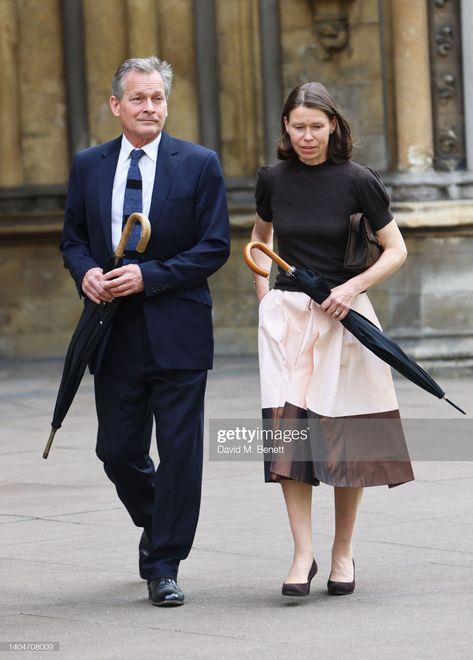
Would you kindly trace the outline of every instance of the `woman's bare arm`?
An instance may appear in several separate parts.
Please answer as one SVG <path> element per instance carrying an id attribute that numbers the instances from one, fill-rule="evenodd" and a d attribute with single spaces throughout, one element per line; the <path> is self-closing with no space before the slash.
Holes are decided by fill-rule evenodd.
<path id="1" fill-rule="evenodd" d="M 273 245 L 273 230 L 272 223 L 263 221 L 257 214 L 254 227 L 251 236 L 251 241 L 257 241 L 265 244 L 272 249 Z M 254 277 L 256 295 L 259 301 L 269 292 L 269 279 L 253 273 Z M 259 250 L 253 250 L 252 256 L 256 264 L 265 270 L 270 271 L 272 260 L 266 255 Z"/>

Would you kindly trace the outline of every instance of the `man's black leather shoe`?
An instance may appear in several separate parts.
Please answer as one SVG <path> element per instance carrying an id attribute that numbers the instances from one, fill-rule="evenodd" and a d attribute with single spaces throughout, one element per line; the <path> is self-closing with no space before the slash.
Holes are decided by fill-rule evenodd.
<path id="1" fill-rule="evenodd" d="M 178 585 L 175 579 L 170 577 L 159 577 L 148 582 L 148 587 L 149 597 L 152 601 L 152 604 L 158 606 L 170 607 L 183 605 L 185 601 L 185 595 Z"/>

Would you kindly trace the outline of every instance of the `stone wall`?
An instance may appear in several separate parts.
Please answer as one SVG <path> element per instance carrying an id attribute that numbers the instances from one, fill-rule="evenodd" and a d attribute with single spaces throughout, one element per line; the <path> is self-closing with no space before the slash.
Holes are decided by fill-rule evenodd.
<path id="1" fill-rule="evenodd" d="M 430 365 L 470 366 L 473 359 L 473 268 L 471 261 L 473 233 L 473 172 L 433 172 L 428 158 L 419 163 L 408 154 L 432 152 L 432 134 L 426 0 L 280 0 L 281 76 L 284 95 L 302 80 L 324 81 L 351 122 L 358 147 L 355 159 L 383 171 L 395 204 L 396 215 L 408 243 L 409 259 L 403 269 L 371 293 L 383 325 L 415 355 Z M 70 160 L 62 43 L 61 0 L 0 0 L 0 214 L 0 356 L 32 358 L 63 355 L 82 305 L 58 252 L 62 208 Z M 255 212 L 252 203 L 255 170 L 267 159 L 261 66 L 260 19 L 257 0 L 215 0 L 216 18 L 218 105 L 220 113 L 220 154 L 229 186 L 233 234 L 231 259 L 212 279 L 217 354 L 255 353 L 257 317 L 252 278 L 241 258 L 244 243 L 248 241 Z M 120 127 L 107 108 L 111 77 L 117 66 L 127 57 L 156 53 L 173 64 L 177 80 L 170 100 L 167 130 L 180 137 L 199 142 L 199 119 L 198 60 L 194 30 L 194 0 L 81 0 L 84 14 L 86 112 L 91 144 L 117 136 Z"/>
<path id="2" fill-rule="evenodd" d="M 128 57 L 140 57 L 155 54 L 172 63 L 177 81 L 171 97 L 167 129 L 185 139 L 198 140 L 197 113 L 188 111 L 195 106 L 196 88 L 192 19 L 192 0 L 174 0 L 170 2 L 157 2 L 153 0 L 83 0 L 86 50 L 87 92 L 89 112 L 89 124 L 92 144 L 99 143 L 113 138 L 120 133 L 120 125 L 110 112 L 108 101 L 112 76 L 118 66 Z"/>
<path id="3" fill-rule="evenodd" d="M 70 161 L 68 150 L 67 115 L 63 61 L 63 43 L 60 0 L 3 0 L 0 4 L 0 135 L 0 192 L 3 187 L 35 185 L 66 184 Z M 185 139 L 198 141 L 198 115 L 196 111 L 196 79 L 193 36 L 192 0 L 174 0 L 170 2 L 157 2 L 153 0 L 83 0 L 85 41 L 86 89 L 90 145 L 111 139 L 120 133 L 119 123 L 110 113 L 108 101 L 112 74 L 126 57 L 156 54 L 172 62 L 178 83 L 171 98 L 169 119 L 167 129 Z"/>
<path id="4" fill-rule="evenodd" d="M 342 112 L 350 119 L 358 143 L 357 159 L 377 169 L 386 170 L 388 163 L 385 130 L 386 126 L 383 93 L 383 66 L 380 35 L 382 27 L 378 0 L 359 0 L 355 2 L 334 2 L 330 0 L 318 0 L 314 2 L 301 2 L 297 0 L 285 0 L 281 4 L 281 19 L 283 62 L 283 82 L 286 95 L 296 85 L 309 80 L 316 80 L 324 83 L 339 104 Z M 344 14 L 349 26 L 344 34 Z M 332 45 L 337 42 L 337 34 L 340 50 L 335 50 Z M 345 38 L 346 46 L 341 47 Z"/>
<path id="5" fill-rule="evenodd" d="M 81 303 L 72 280 L 62 266 L 62 260 L 56 245 L 38 243 L 34 245 L 9 245 L 0 247 L 0 357 L 7 357 L 32 359 L 45 357 L 64 356 L 73 329 L 81 312 Z"/>
<path id="6" fill-rule="evenodd" d="M 66 180 L 68 169 L 67 137 L 62 58 L 62 44 L 59 0 L 3 0 L 0 6 L 0 51 L 1 55 L 0 92 L 1 103 L 0 116 L 0 187 L 30 184 L 45 184 L 60 183 Z"/>
<path id="7" fill-rule="evenodd" d="M 388 280 L 370 291 L 370 295 L 383 327 L 398 340 L 408 353 L 434 371 L 453 370 L 459 374 L 473 371 L 473 261 L 473 229 L 464 226 L 447 236 L 443 231 L 404 229 L 409 255 L 404 266 Z M 82 305 L 69 274 L 65 271 L 56 245 L 47 242 L 43 244 L 0 246 L 0 356 L 32 359 L 64 355 Z M 216 355 L 257 354 L 257 306 L 254 294 L 252 274 L 243 262 L 242 255 L 244 245 L 249 240 L 251 219 L 248 214 L 245 226 L 234 229 L 230 261 L 210 281 L 214 304 Z"/>

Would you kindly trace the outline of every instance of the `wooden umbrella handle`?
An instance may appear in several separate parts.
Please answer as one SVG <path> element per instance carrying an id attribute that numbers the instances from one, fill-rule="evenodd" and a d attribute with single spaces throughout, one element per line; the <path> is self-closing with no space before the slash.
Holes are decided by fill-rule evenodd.
<path id="1" fill-rule="evenodd" d="M 125 248 L 132 231 L 134 224 L 138 221 L 141 225 L 141 234 L 140 239 L 135 249 L 138 253 L 143 253 L 146 248 L 150 238 L 151 232 L 151 226 L 147 217 L 141 213 L 137 212 L 133 212 L 128 218 L 122 233 L 120 241 L 114 253 L 114 256 L 119 258 L 124 256 Z"/>
<path id="2" fill-rule="evenodd" d="M 295 268 L 289 264 L 280 257 L 264 243 L 255 241 L 251 241 L 245 245 L 243 256 L 248 267 L 255 273 L 264 277 L 269 277 L 269 272 L 257 265 L 253 259 L 251 253 L 253 249 L 258 249 L 268 256 L 288 274 L 292 274 Z"/>

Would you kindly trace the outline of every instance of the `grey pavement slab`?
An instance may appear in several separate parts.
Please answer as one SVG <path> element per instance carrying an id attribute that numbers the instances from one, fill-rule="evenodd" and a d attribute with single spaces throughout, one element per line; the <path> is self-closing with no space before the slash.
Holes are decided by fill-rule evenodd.
<path id="1" fill-rule="evenodd" d="M 48 461 L 42 459 L 62 364 L 58 361 L 0 364 L 0 641 L 59 641 L 59 650 L 48 654 L 54 658 L 273 658 L 422 659 L 472 658 L 473 652 L 471 621 L 473 601 L 473 461 L 426 461 L 413 465 L 417 481 L 391 490 L 383 487 L 365 490 L 355 538 L 357 589 L 349 598 L 330 598 L 326 593 L 333 528 L 333 490 L 323 484 L 314 490 L 313 509 L 314 541 L 319 569 L 309 599 L 293 602 L 280 596 L 280 587 L 292 557 L 291 536 L 279 486 L 263 484 L 261 463 L 205 460 L 201 516 L 193 550 L 181 567 L 180 582 L 188 597 L 185 607 L 167 610 L 150 606 L 144 582 L 137 576 L 137 545 L 141 531 L 133 527 L 93 452 L 96 428 L 92 380 L 86 376 L 68 417 L 57 435 Z M 206 419 L 259 418 L 258 374 L 254 358 L 220 358 L 209 378 Z M 454 419 L 457 415 L 447 406 L 401 379 L 397 383 L 401 412 L 407 418 Z M 440 380 L 450 396 L 471 411 L 473 407 L 473 379 Z M 25 653 L 0 650 L 0 658 L 12 658 Z"/>

